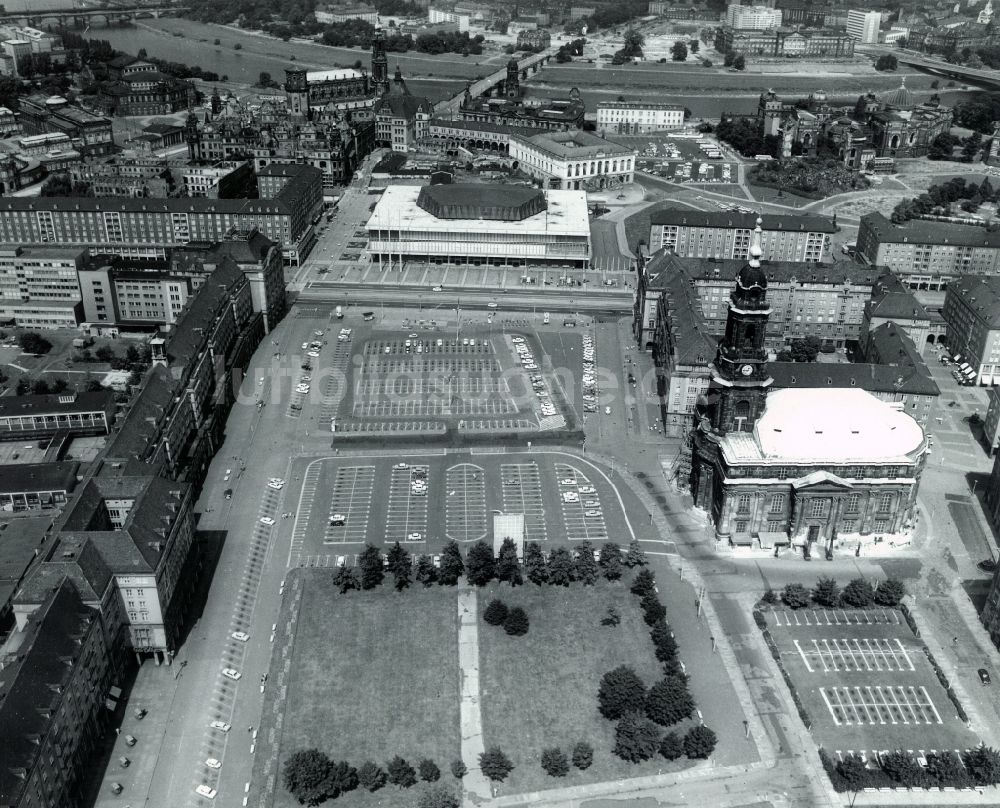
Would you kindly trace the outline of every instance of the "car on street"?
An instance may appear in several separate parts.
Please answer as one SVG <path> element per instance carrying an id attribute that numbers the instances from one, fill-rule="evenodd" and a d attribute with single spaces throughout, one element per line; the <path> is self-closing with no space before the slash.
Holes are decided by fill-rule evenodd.
<path id="1" fill-rule="evenodd" d="M 214 799 L 217 794 L 217 790 L 206 785 L 202 784 L 197 786 L 195 790 L 198 795 L 211 799 Z"/>
<path id="2" fill-rule="evenodd" d="M 995 561 L 991 559 L 986 559 L 977 563 L 977 567 L 982 571 L 986 572 L 991 573 L 995 571 L 997 565 Z"/>
<path id="3" fill-rule="evenodd" d="M 249 636 L 246 632 L 238 631 L 234 631 L 231 635 L 232 638 L 237 640 L 241 642 L 246 642 L 249 640 Z"/>
<path id="4" fill-rule="evenodd" d="M 267 526 L 272 526 L 275 524 L 275 520 L 273 518 L 266 516 L 262 516 L 259 521 L 263 524 Z"/>
<path id="5" fill-rule="evenodd" d="M 241 677 L 241 673 L 236 670 L 232 668 L 224 668 L 222 671 L 222 675 L 229 679 L 234 681 L 238 681 Z"/>
<path id="6" fill-rule="evenodd" d="M 339 513 L 334 513 L 330 518 L 330 524 L 333 526 L 341 526 L 345 525 L 346 521 L 346 516 Z"/>
<path id="7" fill-rule="evenodd" d="M 498 308 L 498 304 L 495 302 L 490 301 L 486 306 L 490 309 L 494 309 Z"/>
<path id="8" fill-rule="evenodd" d="M 278 484 L 273 482 L 269 482 L 268 487 L 274 490 L 282 490 L 283 486 L 282 484 Z"/>
<path id="9" fill-rule="evenodd" d="M 231 724 L 221 721 L 215 720 L 210 723 L 210 728 L 223 732 L 229 732 L 231 728 Z"/>
<path id="10" fill-rule="evenodd" d="M 596 518 L 601 516 L 601 512 L 599 510 L 591 509 L 585 511 L 584 516 L 591 518 Z"/>
<path id="11" fill-rule="evenodd" d="M 216 770 L 221 769 L 222 765 L 218 759 L 213 758 L 209 758 L 205 760 L 205 764 L 208 768 Z"/>
<path id="12" fill-rule="evenodd" d="M 612 410 L 610 406 L 606 406 L 604 409 L 604 414 L 606 415 L 610 415 L 612 414 Z"/>
<path id="13" fill-rule="evenodd" d="M 981 682 L 984 686 L 991 685 L 991 676 L 988 670 L 984 668 L 980 668 L 977 672 Z"/>
<path id="14" fill-rule="evenodd" d="M 440 286 L 434 286 L 432 289 L 433 292 L 442 292 L 443 288 Z"/>
<path id="15" fill-rule="evenodd" d="M 232 497 L 233 493 L 233 489 L 229 488 L 224 491 L 224 495 L 225 499 L 230 500 Z"/>
<path id="16" fill-rule="evenodd" d="M 418 532 L 410 532 L 407 537 L 407 541 L 415 541 L 413 542 L 421 541 L 423 535 Z"/>

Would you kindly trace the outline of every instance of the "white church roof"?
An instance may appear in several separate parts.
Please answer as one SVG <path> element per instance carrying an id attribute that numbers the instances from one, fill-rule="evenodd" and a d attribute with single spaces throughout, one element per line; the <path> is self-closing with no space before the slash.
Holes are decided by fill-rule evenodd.
<path id="1" fill-rule="evenodd" d="M 924 446 L 924 431 L 912 417 L 861 389 L 804 388 L 771 391 L 767 395 L 765 408 L 752 433 L 730 433 L 721 439 L 723 455 L 731 462 L 761 461 L 771 463 L 870 463 L 913 462 L 908 455 Z"/>

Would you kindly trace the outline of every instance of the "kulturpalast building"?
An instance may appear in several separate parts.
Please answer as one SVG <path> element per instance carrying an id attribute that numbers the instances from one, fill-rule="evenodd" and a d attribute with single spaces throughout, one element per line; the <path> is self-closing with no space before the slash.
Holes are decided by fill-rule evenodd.
<path id="1" fill-rule="evenodd" d="M 748 264 L 739 272 L 731 295 L 726 330 L 710 366 L 711 377 L 707 392 L 697 406 L 689 481 L 695 504 L 706 511 L 715 525 L 716 539 L 738 548 L 778 551 L 782 547 L 799 547 L 807 558 L 820 551 L 831 555 L 836 549 L 865 554 L 881 543 L 907 544 L 914 516 L 917 490 L 928 446 L 922 427 L 908 414 L 861 389 L 806 388 L 774 390 L 764 340 L 771 309 L 767 297 L 768 280 L 760 265 L 760 247 L 754 244 Z"/>

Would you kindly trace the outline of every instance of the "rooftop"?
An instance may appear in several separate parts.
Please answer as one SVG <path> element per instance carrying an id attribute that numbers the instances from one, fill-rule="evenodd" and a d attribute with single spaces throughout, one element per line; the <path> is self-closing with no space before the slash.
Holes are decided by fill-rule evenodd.
<path id="1" fill-rule="evenodd" d="M 861 216 L 861 228 L 868 228 L 879 243 L 905 243 L 1000 248 L 1000 231 L 990 231 L 981 226 L 916 219 L 898 224 L 894 223 L 883 214 L 877 212 Z"/>
<path id="2" fill-rule="evenodd" d="M 546 210 L 545 194 L 540 190 L 519 186 L 465 184 L 426 186 L 421 189 L 417 198 L 417 206 L 439 219 L 484 219 L 509 222 L 520 221 Z"/>
<path id="3" fill-rule="evenodd" d="M 866 303 L 866 312 L 869 318 L 883 318 L 891 320 L 930 320 L 930 316 L 924 306 L 918 302 L 912 291 L 894 274 L 890 272 L 880 276 L 873 287 L 871 300 Z"/>
<path id="4" fill-rule="evenodd" d="M 947 297 L 960 299 L 980 317 L 990 329 L 1000 329 L 1000 276 L 962 276 L 957 281 L 953 281 L 948 285 Z"/>
<path id="5" fill-rule="evenodd" d="M 0 465 L 0 493 L 8 493 L 63 490 L 72 491 L 76 485 L 79 463 L 74 461 L 57 462 L 33 464 Z"/>
<path id="6" fill-rule="evenodd" d="M 331 81 L 339 81 L 353 79 L 361 79 L 364 75 L 361 71 L 351 68 L 338 69 L 321 71 L 308 71 L 306 74 L 307 82 L 312 83 L 319 83 Z"/>
<path id="7" fill-rule="evenodd" d="M 44 395 L 0 396 L 0 417 L 7 417 L 33 414 L 91 412 L 103 411 L 114 413 L 114 394 L 110 391 L 100 391 L 62 395 L 48 394 Z"/>
<path id="8" fill-rule="evenodd" d="M 518 139 L 530 146 L 561 159 L 581 159 L 619 155 L 635 155 L 635 149 L 629 148 L 581 130 L 546 132 L 525 138 L 520 136 Z"/>
<path id="9" fill-rule="evenodd" d="M 675 225 L 692 227 L 754 229 L 759 214 L 721 211 L 699 211 L 688 208 L 676 207 L 668 207 L 654 211 L 650 217 L 650 225 Z M 832 218 L 813 215 L 785 215 L 761 213 L 763 231 L 781 231 L 834 233 L 837 229 Z"/>
<path id="10" fill-rule="evenodd" d="M 841 388 L 855 388 L 872 392 L 938 396 L 941 392 L 933 380 L 916 366 L 864 363 L 821 363 L 769 362 L 768 371 L 773 380 L 772 389 Z"/>
<path id="11" fill-rule="evenodd" d="M 860 265 L 850 261 L 838 261 L 828 264 L 818 263 L 775 261 L 760 261 L 760 268 L 769 284 L 784 283 L 842 285 L 847 283 L 871 287 L 882 271 L 874 267 Z M 670 274 L 683 273 L 694 282 L 716 281 L 731 286 L 742 268 L 747 264 L 745 259 L 688 258 L 664 251 L 659 251 L 650 262 L 650 266 L 654 264 L 664 273 L 657 275 L 657 283 Z M 647 288 L 654 290 L 658 289 L 651 278 Z"/>

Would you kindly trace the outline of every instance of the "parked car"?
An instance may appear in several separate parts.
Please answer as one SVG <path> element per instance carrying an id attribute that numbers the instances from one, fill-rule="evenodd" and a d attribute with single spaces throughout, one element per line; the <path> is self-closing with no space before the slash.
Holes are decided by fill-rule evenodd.
<path id="1" fill-rule="evenodd" d="M 979 668 L 977 672 L 982 684 L 985 686 L 991 685 L 991 678 L 990 674 L 987 669 L 983 668 Z"/>

